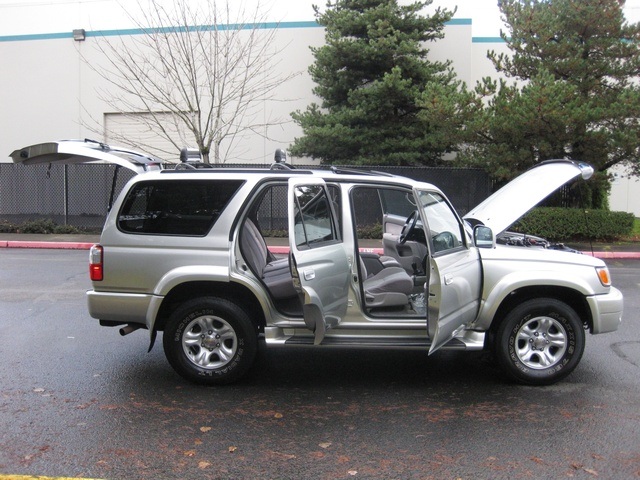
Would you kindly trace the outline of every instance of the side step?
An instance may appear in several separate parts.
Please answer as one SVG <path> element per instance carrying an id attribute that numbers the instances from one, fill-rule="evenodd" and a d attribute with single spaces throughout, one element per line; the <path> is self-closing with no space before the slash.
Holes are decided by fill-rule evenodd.
<path id="1" fill-rule="evenodd" d="M 431 344 L 430 340 L 423 338 L 408 338 L 398 339 L 390 338 L 386 339 L 370 338 L 325 337 L 319 346 L 362 348 L 399 348 L 428 349 Z M 314 338 L 310 336 L 295 336 L 288 339 L 284 342 L 284 346 L 312 346 L 314 343 Z M 457 349 L 466 350 L 466 345 L 460 340 L 454 338 L 443 347 L 447 349 Z"/>

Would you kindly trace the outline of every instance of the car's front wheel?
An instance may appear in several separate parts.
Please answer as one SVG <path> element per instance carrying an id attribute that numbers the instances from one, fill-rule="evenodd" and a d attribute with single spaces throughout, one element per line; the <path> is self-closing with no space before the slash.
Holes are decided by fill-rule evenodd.
<path id="1" fill-rule="evenodd" d="M 164 352 L 171 366 L 184 378 L 199 383 L 209 385 L 231 383 L 243 376 L 253 363 L 257 349 L 257 329 L 242 309 L 229 300 L 213 297 L 205 297 L 188 301 L 173 312 L 165 327 L 163 338 Z"/>
<path id="2" fill-rule="evenodd" d="M 547 385 L 555 383 L 570 374 L 578 364 L 583 354 L 585 343 L 585 334 L 582 322 L 576 312 L 567 304 L 558 300 L 549 298 L 539 298 L 525 301 L 509 312 L 497 330 L 494 341 L 496 359 L 510 377 L 521 383 L 533 385 Z"/>

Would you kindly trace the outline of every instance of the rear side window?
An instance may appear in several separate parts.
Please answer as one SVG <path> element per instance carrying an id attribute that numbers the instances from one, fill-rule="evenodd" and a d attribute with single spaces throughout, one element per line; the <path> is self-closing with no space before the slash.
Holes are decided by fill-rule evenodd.
<path id="1" fill-rule="evenodd" d="M 226 180 L 190 181 L 158 181 L 138 182 L 128 193 L 118 217 L 118 228 L 125 232 L 143 234 L 193 236 L 205 236 L 213 226 L 221 213 L 243 182 Z"/>
<path id="2" fill-rule="evenodd" d="M 325 189 L 319 185 L 301 185 L 294 188 L 294 216 L 294 232 L 296 245 L 299 249 L 310 248 L 332 242 L 340 241 L 336 231 L 331 208 L 331 202 Z"/>

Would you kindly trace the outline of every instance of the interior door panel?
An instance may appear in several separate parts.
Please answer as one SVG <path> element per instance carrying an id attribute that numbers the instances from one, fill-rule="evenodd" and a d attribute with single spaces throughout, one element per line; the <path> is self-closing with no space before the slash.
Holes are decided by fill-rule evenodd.
<path id="1" fill-rule="evenodd" d="M 398 239 L 406 218 L 395 215 L 385 214 L 383 218 L 383 245 L 384 255 L 390 256 L 396 259 L 409 275 L 414 275 L 414 265 L 420 269 L 427 252 L 426 245 L 410 240 L 406 241 L 403 245 L 398 245 Z"/>

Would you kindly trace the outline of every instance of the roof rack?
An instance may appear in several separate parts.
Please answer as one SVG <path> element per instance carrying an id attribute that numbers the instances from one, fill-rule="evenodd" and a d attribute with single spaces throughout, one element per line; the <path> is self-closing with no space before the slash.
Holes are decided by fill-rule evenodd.
<path id="1" fill-rule="evenodd" d="M 275 169 L 251 167 L 247 168 L 231 168 L 214 166 L 201 168 L 198 168 L 191 165 L 182 164 L 178 164 L 174 169 L 165 169 L 160 172 L 164 174 L 189 173 L 212 173 L 216 172 L 225 173 L 258 173 L 274 175 L 289 175 L 296 174 L 309 175 L 313 174 L 313 171 L 304 169 L 297 169 L 293 170 L 283 169 Z"/>
<path id="2" fill-rule="evenodd" d="M 386 172 L 375 171 L 369 170 L 360 170 L 341 167 L 331 166 L 330 169 L 333 173 L 340 174 L 352 174 L 357 175 L 378 176 L 393 177 L 396 175 Z"/>

